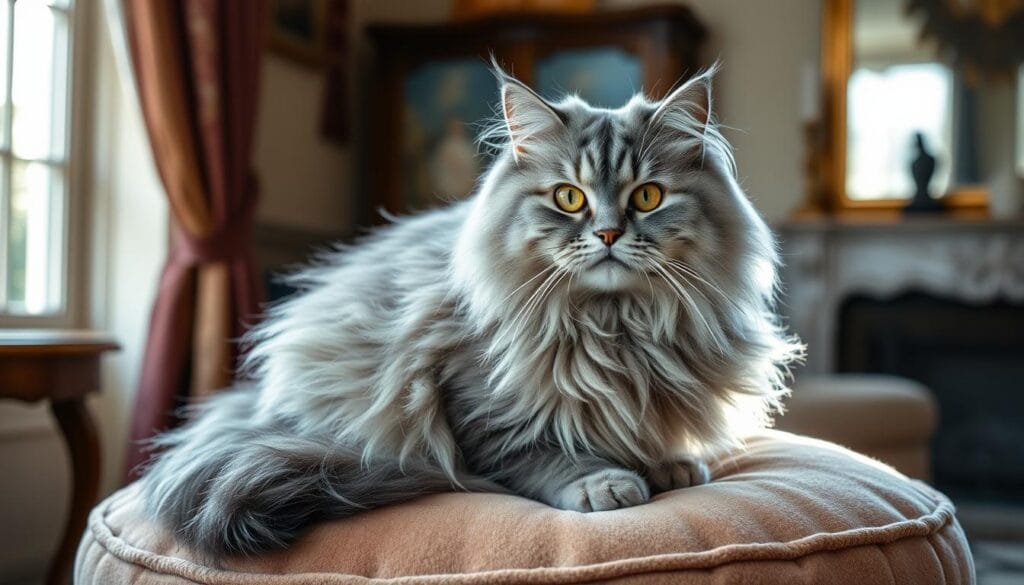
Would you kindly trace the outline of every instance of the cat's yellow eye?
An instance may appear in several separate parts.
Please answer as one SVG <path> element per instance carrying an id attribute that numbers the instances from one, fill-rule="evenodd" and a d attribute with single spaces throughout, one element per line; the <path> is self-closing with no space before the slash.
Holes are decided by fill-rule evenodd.
<path id="1" fill-rule="evenodd" d="M 660 205 L 663 195 L 662 189 L 657 184 L 649 183 L 639 187 L 633 191 L 631 198 L 634 208 L 642 212 L 648 212 L 654 210 Z"/>
<path id="2" fill-rule="evenodd" d="M 571 185 L 562 185 L 556 188 L 554 195 L 554 199 L 557 206 L 564 211 L 571 213 L 579 212 L 586 205 L 586 199 L 581 189 Z"/>

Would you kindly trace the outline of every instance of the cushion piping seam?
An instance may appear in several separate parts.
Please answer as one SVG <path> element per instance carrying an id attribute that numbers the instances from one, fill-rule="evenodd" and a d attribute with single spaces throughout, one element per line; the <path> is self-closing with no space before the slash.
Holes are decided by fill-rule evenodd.
<path id="1" fill-rule="evenodd" d="M 542 567 L 486 570 L 469 573 L 376 577 L 337 573 L 297 573 L 282 575 L 263 573 L 243 573 L 203 566 L 192 561 L 142 550 L 114 535 L 103 514 L 110 501 L 93 511 L 90 520 L 90 531 L 100 546 L 120 561 L 143 567 L 154 572 L 206 583 L 248 583 L 254 577 L 271 578 L 278 583 L 288 583 L 314 575 L 328 578 L 323 582 L 338 583 L 357 581 L 365 583 L 435 583 L 441 581 L 456 583 L 478 583 L 485 579 L 502 582 L 562 583 L 621 577 L 639 574 L 677 570 L 706 570 L 737 562 L 752 561 L 791 561 L 817 553 L 900 541 L 908 538 L 935 535 L 954 520 L 952 505 L 945 501 L 937 501 L 938 506 L 929 514 L 876 527 L 860 528 L 831 533 L 817 533 L 787 542 L 731 544 L 704 551 L 660 554 L 566 567 Z M 837 543 L 853 534 L 853 542 Z"/>

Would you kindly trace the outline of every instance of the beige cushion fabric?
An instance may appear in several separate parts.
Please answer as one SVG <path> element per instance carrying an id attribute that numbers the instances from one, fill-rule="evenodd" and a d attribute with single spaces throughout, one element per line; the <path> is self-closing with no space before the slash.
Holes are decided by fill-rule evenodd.
<path id="1" fill-rule="evenodd" d="M 787 404 L 787 412 L 779 421 L 794 432 L 813 436 L 828 435 L 833 442 L 867 447 L 887 446 L 929 439 L 935 429 L 938 416 L 937 404 L 930 391 L 918 382 L 898 377 L 876 374 L 840 374 L 825 376 L 807 376 L 798 378 Z M 826 407 L 829 411 L 829 417 L 819 416 Z"/>
<path id="2" fill-rule="evenodd" d="M 787 412 L 776 423 L 780 429 L 833 442 L 878 459 L 893 466 L 906 475 L 920 479 L 930 479 L 930 458 L 929 443 L 938 421 L 938 409 L 935 398 L 927 388 L 912 380 L 880 374 L 835 374 L 823 376 L 799 376 L 791 396 L 786 403 Z"/>
<path id="3" fill-rule="evenodd" d="M 77 583 L 208 584 L 368 584 L 615 583 L 622 582 L 691 584 L 758 583 L 908 584 L 913 583 L 973 583 L 974 573 L 968 547 L 950 504 L 941 494 L 880 464 L 831 444 L 771 431 L 750 441 L 747 448 L 724 456 L 712 465 L 712 484 L 662 494 L 646 505 L 618 511 L 584 514 L 560 511 L 523 498 L 485 494 L 441 494 L 318 526 L 291 549 L 254 559 L 218 559 L 206 562 L 174 542 L 167 533 L 140 519 L 136 488 L 129 487 L 111 496 L 94 510 L 77 558 Z"/>

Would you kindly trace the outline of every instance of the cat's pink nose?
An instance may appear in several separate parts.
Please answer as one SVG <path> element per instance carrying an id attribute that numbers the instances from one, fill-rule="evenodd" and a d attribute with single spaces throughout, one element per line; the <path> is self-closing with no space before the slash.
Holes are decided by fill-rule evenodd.
<path id="1" fill-rule="evenodd" d="M 620 229 L 603 229 L 597 230 L 593 233 L 600 238 L 607 246 L 611 246 L 624 232 Z"/>

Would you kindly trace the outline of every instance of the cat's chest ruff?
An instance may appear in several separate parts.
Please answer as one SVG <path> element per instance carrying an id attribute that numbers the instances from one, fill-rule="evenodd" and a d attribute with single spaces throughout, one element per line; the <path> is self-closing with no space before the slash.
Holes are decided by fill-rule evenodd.
<path id="1" fill-rule="evenodd" d="M 561 329 L 534 337 L 532 345 L 526 338 L 508 350 L 496 364 L 495 391 L 505 398 L 508 416 L 531 421 L 528 435 L 551 438 L 567 451 L 592 450 L 625 462 L 645 463 L 662 457 L 669 448 L 686 404 L 679 396 L 679 387 L 693 381 L 678 350 L 669 344 L 656 341 L 642 319 L 620 319 L 616 314 L 604 314 L 564 322 Z"/>

